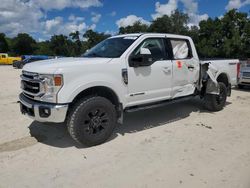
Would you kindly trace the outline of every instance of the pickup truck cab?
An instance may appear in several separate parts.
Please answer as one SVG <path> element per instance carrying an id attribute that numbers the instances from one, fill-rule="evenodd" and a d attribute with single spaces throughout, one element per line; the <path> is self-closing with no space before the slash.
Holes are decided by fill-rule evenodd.
<path id="1" fill-rule="evenodd" d="M 190 37 L 177 35 L 165 34 L 148 33 L 146 34 L 131 34 L 114 36 L 107 39 L 98 44 L 87 52 L 81 58 L 63 58 L 43 61 L 25 65 L 21 77 L 21 83 L 22 92 L 19 97 L 21 108 L 21 112 L 38 121 L 43 122 L 66 122 L 70 134 L 74 140 L 87 146 L 91 146 L 103 143 L 109 138 L 117 122 L 122 123 L 124 112 L 131 112 L 159 106 L 173 102 L 191 98 L 198 95 L 204 102 L 207 109 L 213 111 L 218 111 L 223 109 L 227 98 L 231 93 L 231 85 L 236 85 L 237 79 L 237 66 L 239 60 L 200 61 L 197 54 L 193 41 Z"/>
<path id="2" fill-rule="evenodd" d="M 9 65 L 13 64 L 13 62 L 17 61 L 21 61 L 21 57 L 11 57 L 7 55 L 9 54 L 4 53 L 0 53 L 0 64 L 4 64 Z"/>

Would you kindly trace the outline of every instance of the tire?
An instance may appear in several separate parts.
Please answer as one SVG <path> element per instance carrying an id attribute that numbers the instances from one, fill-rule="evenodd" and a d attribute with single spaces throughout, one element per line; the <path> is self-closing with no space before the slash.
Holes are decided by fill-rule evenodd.
<path id="1" fill-rule="evenodd" d="M 116 125 L 116 111 L 114 105 L 110 101 L 105 98 L 97 96 L 90 96 L 92 97 L 87 97 L 79 101 L 71 110 L 67 120 L 67 125 L 69 133 L 73 139 L 77 142 L 86 146 L 93 146 L 101 144 L 105 142 L 111 135 Z"/>
<path id="2" fill-rule="evenodd" d="M 227 88 L 225 84 L 221 82 L 218 82 L 220 90 L 220 94 L 219 95 L 207 94 L 206 94 L 204 99 L 205 101 L 205 105 L 206 109 L 208 109 L 210 111 L 219 111 L 223 109 L 226 103 L 227 97 Z"/>
<path id="3" fill-rule="evenodd" d="M 240 89 L 244 89 L 244 86 L 239 84 L 238 87 Z"/>
<path id="4" fill-rule="evenodd" d="M 20 63 L 18 67 L 20 69 L 22 69 L 24 65 L 23 63 Z"/>

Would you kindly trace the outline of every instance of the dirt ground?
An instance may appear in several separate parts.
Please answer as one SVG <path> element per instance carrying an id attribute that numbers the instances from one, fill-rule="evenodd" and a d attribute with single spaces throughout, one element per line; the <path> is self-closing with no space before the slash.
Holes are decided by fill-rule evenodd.
<path id="1" fill-rule="evenodd" d="M 0 66 L 0 150 L 0 188 L 43 187 L 106 187 L 110 188 L 125 187 L 151 187 L 155 188 L 159 187 L 212 188 L 250 188 L 250 89 L 240 90 L 234 89 L 223 112 L 211 113 L 205 110 L 199 100 L 195 99 L 187 102 L 174 104 L 164 107 L 125 115 L 125 123 L 118 126 L 110 140 L 104 144 L 90 148 L 84 148 L 76 144 L 69 136 L 64 124 L 44 124 L 36 122 L 20 114 L 19 110 L 18 99 L 20 76 L 21 71 L 8 66 Z"/>

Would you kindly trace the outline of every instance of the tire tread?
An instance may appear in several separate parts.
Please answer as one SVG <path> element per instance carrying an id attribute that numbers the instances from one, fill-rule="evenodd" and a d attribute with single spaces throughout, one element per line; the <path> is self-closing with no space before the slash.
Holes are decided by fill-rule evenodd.
<path id="1" fill-rule="evenodd" d="M 70 135 L 77 143 L 86 145 L 87 146 L 92 146 L 97 145 L 105 141 L 107 139 L 102 139 L 104 140 L 99 143 L 95 144 L 97 143 L 88 142 L 86 139 L 83 144 L 83 142 L 81 138 L 77 135 L 77 131 L 75 126 L 74 124 L 77 114 L 81 108 L 84 108 L 84 106 L 93 101 L 97 99 L 97 98 L 100 99 L 104 100 L 112 105 L 113 109 L 112 109 L 115 113 L 115 109 L 112 103 L 107 99 L 103 97 L 95 96 L 88 96 L 80 100 L 74 105 L 69 114 L 66 121 L 67 123 L 67 125 L 68 131 Z"/>

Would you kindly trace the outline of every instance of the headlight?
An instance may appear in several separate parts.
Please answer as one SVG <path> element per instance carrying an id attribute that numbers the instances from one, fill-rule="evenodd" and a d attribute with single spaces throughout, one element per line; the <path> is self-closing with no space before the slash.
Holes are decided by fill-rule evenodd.
<path id="1" fill-rule="evenodd" d="M 57 95 L 60 89 L 62 88 L 63 84 L 63 76 L 61 75 L 50 75 L 40 74 L 39 77 L 39 79 L 43 81 L 42 87 L 44 87 L 43 89 L 45 94 L 41 97 L 41 101 L 49 102 L 53 102 L 56 103 L 57 101 Z"/>

